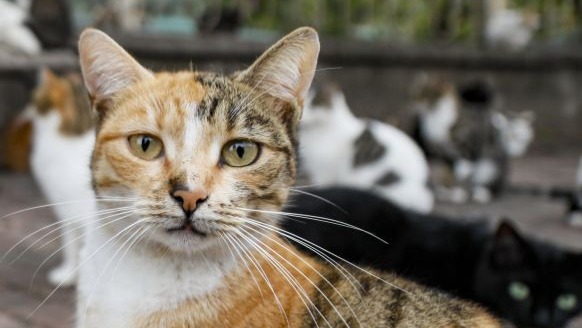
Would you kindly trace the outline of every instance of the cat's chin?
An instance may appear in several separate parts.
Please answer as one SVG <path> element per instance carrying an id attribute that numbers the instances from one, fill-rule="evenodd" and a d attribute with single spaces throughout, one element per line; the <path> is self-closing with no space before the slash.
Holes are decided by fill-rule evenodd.
<path id="1" fill-rule="evenodd" d="M 191 254 L 217 247 L 219 243 L 219 239 L 214 236 L 198 230 L 191 228 L 175 227 L 177 228 L 162 229 L 150 236 L 150 240 L 153 244 L 172 252 L 184 254 Z"/>

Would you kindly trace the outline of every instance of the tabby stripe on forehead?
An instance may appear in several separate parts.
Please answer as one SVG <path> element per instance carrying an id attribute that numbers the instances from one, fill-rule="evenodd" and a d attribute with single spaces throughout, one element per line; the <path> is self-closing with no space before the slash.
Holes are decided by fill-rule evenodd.
<path id="1" fill-rule="evenodd" d="M 206 106 L 205 107 L 206 114 L 208 119 L 210 120 L 210 119 L 214 118 L 216 112 L 218 107 L 220 104 L 222 99 L 217 98 L 219 97 L 215 97 L 210 101 L 210 105 Z"/>
<path id="2" fill-rule="evenodd" d="M 247 129 L 251 130 L 257 126 L 264 126 L 273 127 L 273 121 L 269 118 L 265 116 L 261 115 L 255 115 L 249 114 L 238 116 L 234 113 L 230 112 L 231 111 L 235 112 L 236 108 L 230 108 L 228 116 L 229 120 L 233 119 L 234 121 L 238 117 L 243 120 L 244 124 Z"/>
<path id="3" fill-rule="evenodd" d="M 207 87 L 216 88 L 217 86 L 219 77 L 215 74 L 209 72 L 205 72 L 203 73 L 199 72 L 194 76 L 194 80 L 199 83 Z"/>

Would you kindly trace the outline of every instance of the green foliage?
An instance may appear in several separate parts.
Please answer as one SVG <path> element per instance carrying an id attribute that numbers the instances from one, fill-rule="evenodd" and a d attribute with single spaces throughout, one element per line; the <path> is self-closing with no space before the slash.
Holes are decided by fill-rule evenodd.
<path id="1" fill-rule="evenodd" d="M 260 0 L 239 0 L 258 4 L 247 22 L 248 26 L 275 30 L 283 32 L 299 25 L 309 25 L 317 27 L 323 34 L 336 36 L 421 42 L 434 41 L 453 41 L 476 42 L 479 35 L 479 20 L 485 15 L 477 2 L 489 0 L 306 0 L 284 1 Z M 562 35 L 570 33 L 580 24 L 581 18 L 574 5 L 577 0 L 507 0 L 509 7 L 517 9 L 528 10 L 540 14 L 542 23 L 541 36 Z"/>
<path id="2" fill-rule="evenodd" d="M 243 27 L 249 30 L 283 33 L 302 25 L 314 26 L 324 35 L 338 37 L 360 38 L 372 40 L 383 40 L 401 42 L 445 42 L 450 41 L 476 43 L 479 39 L 484 15 L 483 10 L 487 1 L 495 0 L 143 0 L 148 17 L 156 17 L 178 15 L 196 20 L 209 6 L 221 6 L 238 9 L 244 19 Z M 582 24 L 582 0 L 506 0 L 509 7 L 534 12 L 540 15 L 541 28 L 538 34 L 538 38 L 555 38 L 574 34 Z M 88 12 L 97 5 L 106 2 L 97 0 L 70 0 L 77 12 Z"/>

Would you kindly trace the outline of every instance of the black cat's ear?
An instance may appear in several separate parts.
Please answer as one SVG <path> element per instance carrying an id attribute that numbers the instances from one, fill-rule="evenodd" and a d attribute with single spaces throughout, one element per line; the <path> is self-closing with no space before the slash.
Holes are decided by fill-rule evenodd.
<path id="1" fill-rule="evenodd" d="M 490 256 L 491 263 L 494 267 L 508 269 L 521 267 L 526 264 L 531 260 L 531 251 L 526 242 L 520 235 L 509 220 L 503 219 L 500 223 L 495 233 Z"/>

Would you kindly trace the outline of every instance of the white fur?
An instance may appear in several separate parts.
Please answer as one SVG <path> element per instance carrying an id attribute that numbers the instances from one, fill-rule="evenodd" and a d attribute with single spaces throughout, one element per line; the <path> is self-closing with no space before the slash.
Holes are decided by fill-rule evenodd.
<path id="1" fill-rule="evenodd" d="M 478 203 L 482 204 L 486 204 L 490 202 L 491 202 L 492 196 L 491 192 L 488 188 L 481 186 L 477 186 L 479 185 L 473 187 L 472 194 L 473 200 Z"/>
<path id="2" fill-rule="evenodd" d="M 472 178 L 474 184 L 479 185 L 486 185 L 492 182 L 500 173 L 495 162 L 490 159 L 485 158 L 479 160 L 474 163 L 474 172 Z"/>
<path id="3" fill-rule="evenodd" d="M 305 111 L 300 130 L 301 162 L 305 170 L 309 175 L 313 183 L 318 186 L 341 185 L 374 190 L 379 194 L 405 207 L 421 212 L 431 212 L 434 200 L 432 194 L 427 185 L 429 170 L 426 160 L 419 147 L 403 132 L 387 124 L 376 121 L 370 121 L 371 131 L 377 140 L 383 144 L 387 150 L 386 155 L 375 163 L 357 168 L 353 167 L 354 142 L 366 127 L 366 122 L 353 116 L 349 109 L 342 93 L 338 91 L 333 97 L 331 109 L 323 109 L 307 105 Z M 388 172 L 393 172 L 400 177 L 400 181 L 393 185 L 384 187 L 376 186 L 375 182 Z"/>
<path id="4" fill-rule="evenodd" d="M 33 148 L 31 156 L 31 166 L 33 174 L 48 202 L 53 203 L 67 203 L 54 207 L 57 218 L 63 226 L 62 235 L 64 257 L 62 265 L 49 273 L 49 279 L 51 283 L 69 285 L 73 284 L 76 276 L 74 270 L 78 263 L 78 252 L 82 243 L 82 226 L 88 222 L 92 213 L 96 211 L 93 193 L 90 182 L 90 155 L 94 141 L 94 130 L 77 137 L 66 136 L 58 132 L 61 118 L 57 110 L 53 110 L 44 116 L 33 114 Z"/>
<path id="5" fill-rule="evenodd" d="M 524 48 L 530 42 L 533 37 L 535 32 L 539 26 L 539 18 L 534 16 L 528 18 L 524 12 L 517 10 L 507 8 L 505 1 L 489 0 L 490 4 L 485 30 L 485 38 L 488 44 L 494 46 L 507 48 L 511 50 L 518 50 Z"/>
<path id="6" fill-rule="evenodd" d="M 183 301 L 202 296 L 220 287 L 223 277 L 234 268 L 234 259 L 226 254 L 208 253 L 187 254 L 178 255 L 172 252 L 155 255 L 143 244 L 135 245 L 126 253 L 129 243 L 122 245 L 129 237 L 117 238 L 110 242 L 114 234 L 93 224 L 81 257 L 87 263 L 82 263 L 78 288 L 77 327 L 134 327 L 136 318 L 143 318 L 156 312 L 173 308 Z"/>
<path id="7" fill-rule="evenodd" d="M 500 134 L 503 147 L 508 156 L 516 158 L 523 156 L 526 152 L 534 137 L 534 131 L 532 126 L 533 116 L 530 112 L 524 112 L 513 118 L 509 118 L 499 112 L 495 112 L 492 117 L 493 124 Z"/>
<path id="8" fill-rule="evenodd" d="M 4 44 L 11 48 L 31 55 L 40 53 L 41 49 L 40 43 L 34 35 L 24 24 L 24 23 L 27 18 L 27 7 L 26 3 L 22 3 L 22 7 L 18 5 L 5 0 L 0 0 L 0 44 Z"/>
<path id="9" fill-rule="evenodd" d="M 429 110 L 420 107 L 419 110 L 422 114 L 420 118 L 422 127 L 421 128 L 427 139 L 440 144 L 446 144 L 450 142 L 450 131 L 458 118 L 458 113 L 457 102 L 453 94 L 447 94 L 439 99 L 433 108 Z"/>

